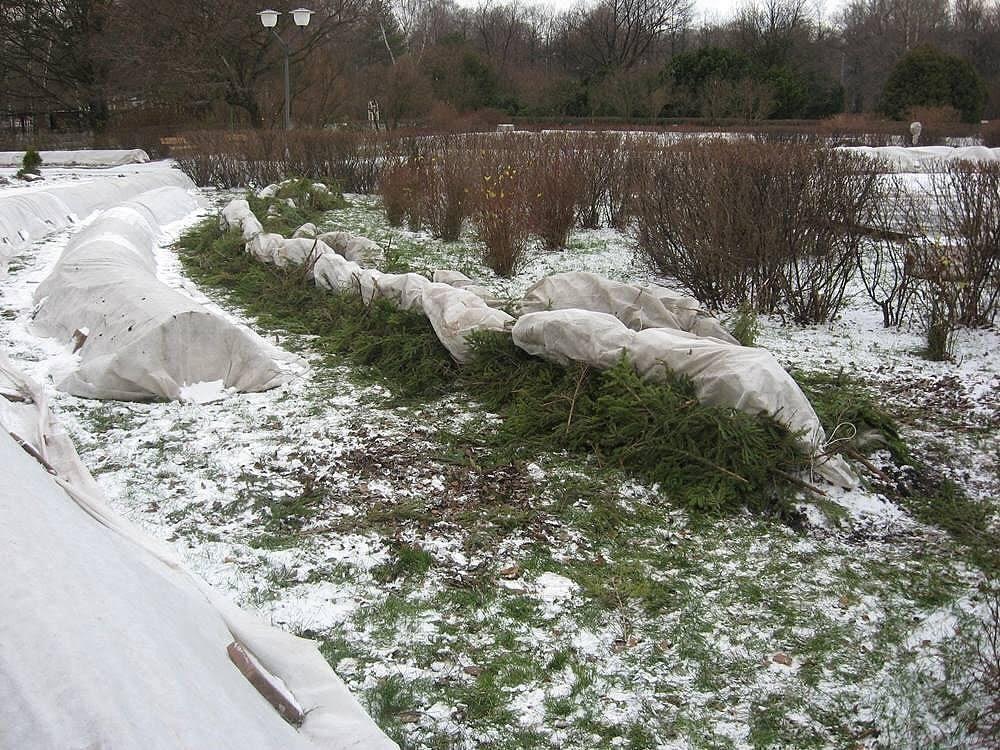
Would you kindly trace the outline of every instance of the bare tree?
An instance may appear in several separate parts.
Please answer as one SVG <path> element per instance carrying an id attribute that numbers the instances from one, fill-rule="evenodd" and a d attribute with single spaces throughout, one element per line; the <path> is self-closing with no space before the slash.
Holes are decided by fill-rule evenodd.
<path id="1" fill-rule="evenodd" d="M 0 70 L 2 74 L 4 96 L 10 106 L 15 104 L 29 110 L 58 108 L 84 111 L 91 126 L 98 127 L 106 120 L 107 110 L 106 87 L 107 57 L 102 52 L 102 44 L 112 5 L 111 0 L 0 0 Z"/>
<path id="2" fill-rule="evenodd" d="M 256 14 L 259 4 L 256 0 L 169 0 L 153 4 L 140 0 L 119 0 L 116 12 L 116 70 L 119 86 L 149 95 L 188 98 L 193 95 L 222 96 L 227 103 L 245 111 L 251 124 L 258 127 L 265 121 L 260 102 L 262 84 L 276 68 L 281 58 L 279 47 L 260 23 Z M 357 21 L 367 9 L 367 0 L 327 0 L 314 4 L 315 13 L 308 27 L 281 30 L 288 41 L 293 65 L 302 63 L 346 26 Z"/>
<path id="3" fill-rule="evenodd" d="M 574 47 L 582 68 L 598 72 L 630 69 L 651 53 L 656 43 L 665 36 L 678 31 L 690 23 L 692 4 L 690 0 L 602 0 L 598 4 L 577 12 L 572 19 Z"/>

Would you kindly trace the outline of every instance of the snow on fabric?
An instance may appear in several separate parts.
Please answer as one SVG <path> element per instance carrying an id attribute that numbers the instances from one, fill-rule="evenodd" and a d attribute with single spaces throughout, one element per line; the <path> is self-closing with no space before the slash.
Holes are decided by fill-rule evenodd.
<path id="1" fill-rule="evenodd" d="M 96 221 L 71 239 L 56 266 L 36 291 L 35 325 L 38 332 L 69 343 L 77 331 L 89 331 L 80 349 L 80 367 L 59 385 L 61 389 L 78 396 L 121 400 L 178 399 L 185 385 L 222 380 L 224 387 L 239 391 L 261 391 L 283 382 L 284 377 L 257 338 L 162 283 L 157 277 L 153 247 L 162 225 L 183 217 L 198 206 L 188 191 L 177 186 L 152 190 L 101 214 Z"/>
<path id="2" fill-rule="evenodd" d="M 805 448 L 817 458 L 816 471 L 830 482 L 847 487 L 855 486 L 857 479 L 840 456 L 819 457 L 826 441 L 824 431 L 810 403 L 795 382 L 769 352 L 667 328 L 651 328 L 637 332 L 629 329 L 616 317 L 606 313 L 575 309 L 525 313 L 514 325 L 512 333 L 514 344 L 531 354 L 564 365 L 574 362 L 583 362 L 602 369 L 613 366 L 625 355 L 644 379 L 661 380 L 670 372 L 691 378 L 701 403 L 729 407 L 752 414 L 764 413 L 772 416 L 794 433 L 798 433 Z"/>
<path id="3" fill-rule="evenodd" d="M 564 272 L 543 278 L 527 291 L 520 305 L 522 313 L 567 309 L 580 309 L 612 314 L 631 330 L 640 331 L 647 328 L 670 328 L 710 337 L 733 344 L 739 343 L 695 299 L 656 285 L 641 286 L 610 280 L 589 272 Z"/>
<path id="4" fill-rule="evenodd" d="M 32 748 L 107 747 L 177 748 L 390 749 L 397 747 L 378 729 L 310 642 L 271 628 L 233 605 L 185 570 L 170 551 L 112 511 L 70 442 L 51 417 L 42 390 L 19 374 L 0 352 L 0 464 L 6 469 L 0 493 L 0 545 L 10 553 L 0 573 L 0 665 L 0 723 L 5 747 Z M 266 684 L 290 696 L 306 715 L 297 731 L 237 669 L 226 651 L 235 641 L 251 656 Z"/>
<path id="5" fill-rule="evenodd" d="M 1000 160 L 1000 148 L 990 148 L 983 146 L 970 146 L 962 147 L 940 146 L 914 147 L 891 146 L 877 147 L 857 146 L 859 147 L 839 147 L 843 150 L 886 162 L 895 172 L 911 172 L 934 171 L 943 163 L 958 161 L 966 161 L 979 162 Z"/>
<path id="6" fill-rule="evenodd" d="M 150 161 L 148 154 L 139 148 L 128 150 L 89 150 L 43 151 L 39 152 L 42 159 L 42 167 L 50 166 L 71 167 L 112 167 L 140 163 L 145 163 Z M 16 168 L 21 167 L 25 152 L 21 151 L 0 152 L 0 167 Z"/>
<path id="7" fill-rule="evenodd" d="M 98 210 L 108 208 L 141 193 L 157 188 L 170 186 L 188 189 L 194 189 L 193 183 L 179 170 L 151 165 L 150 169 L 130 175 L 113 175 L 101 174 L 64 184 L 48 185 L 43 182 L 22 188 L 4 190 L 0 195 L 0 274 L 6 273 L 7 262 L 14 255 L 49 233 L 65 228 Z"/>

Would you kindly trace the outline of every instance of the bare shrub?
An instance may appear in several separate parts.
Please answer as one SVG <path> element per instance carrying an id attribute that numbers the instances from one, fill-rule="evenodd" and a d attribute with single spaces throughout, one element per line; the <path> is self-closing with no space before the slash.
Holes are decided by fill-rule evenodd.
<path id="1" fill-rule="evenodd" d="M 459 148 L 447 147 L 431 153 L 426 161 L 424 195 L 426 221 L 433 234 L 445 241 L 454 241 L 458 239 L 470 211 L 471 191 L 474 184 L 474 169 L 465 150 Z"/>
<path id="2" fill-rule="evenodd" d="M 788 161 L 778 164 L 788 170 L 783 179 L 779 179 L 771 215 L 760 219 L 780 223 L 782 245 L 777 252 L 786 258 L 778 273 L 782 306 L 798 324 L 825 322 L 835 317 L 843 305 L 846 286 L 856 268 L 866 235 L 870 234 L 880 208 L 890 201 L 889 184 L 881 178 L 881 168 L 878 163 L 863 157 L 827 148 L 800 146 L 784 149 Z"/>
<path id="3" fill-rule="evenodd" d="M 936 284 L 955 287 L 949 295 L 955 299 L 957 323 L 967 326 L 989 326 L 994 322 L 1000 300 L 1000 162 L 958 162 L 949 164 L 943 172 L 934 176 L 932 192 L 940 231 L 947 239 L 948 244 L 942 247 L 937 258 Z"/>
<path id="4" fill-rule="evenodd" d="M 569 231 L 575 222 L 581 176 L 581 170 L 574 138 L 570 136 L 543 137 L 528 149 L 515 152 L 522 164 L 522 171 L 527 170 L 529 175 L 528 188 L 532 193 L 528 203 L 530 227 L 532 232 L 541 238 L 546 249 L 553 250 L 565 247 Z"/>
<path id="5" fill-rule="evenodd" d="M 731 145 L 720 141 L 709 143 L 682 143 L 651 155 L 650 164 L 638 192 L 636 237 L 640 250 L 661 273 L 676 279 L 704 304 L 717 310 L 733 304 L 763 311 L 772 307 L 771 302 L 758 296 L 774 286 L 772 279 L 753 278 L 762 269 L 756 268 L 752 257 L 757 248 L 743 241 L 752 223 L 754 206 L 749 196 L 739 195 L 749 188 L 749 176 L 755 172 L 759 155 L 735 150 Z M 740 178 L 734 175 L 739 169 L 744 173 Z"/>
<path id="6" fill-rule="evenodd" d="M 638 189 L 642 183 L 646 167 L 646 155 L 653 146 L 648 140 L 634 138 L 622 143 L 621 147 L 614 152 L 609 161 L 611 165 L 607 196 L 607 220 L 609 225 L 621 231 L 625 230 L 635 216 L 635 201 Z"/>
<path id="7" fill-rule="evenodd" d="M 579 186 L 577 208 L 577 218 L 581 227 L 588 229 L 595 229 L 599 227 L 607 205 L 615 157 L 622 143 L 622 136 L 617 133 L 594 133 L 579 135 L 576 140 L 578 151 Z"/>
<path id="8" fill-rule="evenodd" d="M 197 184 L 224 188 L 262 186 L 295 177 L 305 177 L 329 184 L 335 183 L 348 192 L 370 193 L 378 189 L 379 177 L 386 158 L 395 152 L 396 142 L 383 134 L 364 132 L 305 130 L 291 132 L 272 130 L 238 131 L 201 131 L 185 133 L 176 139 L 180 143 L 172 149 L 179 165 Z"/>
<path id="9" fill-rule="evenodd" d="M 387 220 L 391 226 L 401 226 L 406 216 L 410 195 L 409 186 L 412 182 L 412 175 L 409 165 L 405 162 L 396 164 L 386 169 L 380 181 L 380 191 Z"/>
<path id="10" fill-rule="evenodd" d="M 525 170 L 519 168 L 521 161 L 513 158 L 511 152 L 498 151 L 492 152 L 480 152 L 483 162 L 480 176 L 475 191 L 475 205 L 472 219 L 479 239 L 484 245 L 484 262 L 499 275 L 505 277 L 511 276 L 523 261 L 529 234 L 529 205 L 527 177 Z"/>
<path id="11" fill-rule="evenodd" d="M 407 228 L 414 232 L 420 231 L 424 223 L 427 207 L 427 185 L 430 180 L 428 165 L 426 158 L 422 153 L 414 153 L 408 159 L 406 164 L 407 176 L 402 188 Z"/>
<path id="12" fill-rule="evenodd" d="M 846 285 L 854 270 L 866 223 L 883 194 L 876 164 L 852 155 L 810 144 L 713 141 L 681 144 L 662 150 L 655 157 L 636 194 L 637 237 L 641 251 L 662 273 L 674 277 L 706 305 L 717 308 L 742 306 L 758 312 L 786 311 L 799 323 L 823 322 L 835 316 L 843 304 Z"/>
<path id="13" fill-rule="evenodd" d="M 933 361 L 950 361 L 954 356 L 954 343 L 956 328 L 957 311 L 954 297 L 949 294 L 950 289 L 946 286 L 935 286 L 929 290 L 925 307 L 926 311 L 925 323 L 926 343 L 926 352 L 927 358 Z"/>
<path id="14" fill-rule="evenodd" d="M 857 256 L 858 274 L 870 298 L 881 309 L 884 327 L 900 326 L 908 316 L 912 303 L 918 292 L 920 280 L 913 273 L 912 260 L 916 246 L 913 227 L 910 218 L 914 214 L 913 204 L 903 187 L 897 179 L 889 179 L 886 183 L 882 201 L 873 208 L 869 222 L 870 234 Z"/>

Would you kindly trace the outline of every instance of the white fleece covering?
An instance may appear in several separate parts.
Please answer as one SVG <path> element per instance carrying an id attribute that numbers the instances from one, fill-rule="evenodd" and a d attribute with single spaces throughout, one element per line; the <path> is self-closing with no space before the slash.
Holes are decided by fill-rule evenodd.
<path id="1" fill-rule="evenodd" d="M 969 161 L 973 162 L 994 161 L 1000 159 L 1000 148 L 991 148 L 983 146 L 954 147 L 948 146 L 905 147 L 899 146 L 871 147 L 859 146 L 857 147 L 841 147 L 841 150 L 883 161 L 894 171 L 902 173 L 935 171 L 943 164 L 955 161 Z"/>
<path id="2" fill-rule="evenodd" d="M 138 194 L 162 187 L 194 188 L 193 183 L 179 170 L 151 165 L 140 172 L 126 175 L 99 173 L 68 183 L 50 185 L 43 181 L 22 187 L 4 189 L 0 194 L 0 274 L 5 274 L 9 259 L 49 233 L 63 229 L 99 210 L 109 208 Z"/>
<path id="3" fill-rule="evenodd" d="M 111 150 L 88 149 L 84 150 L 64 150 L 56 151 L 48 150 L 39 152 L 42 162 L 42 170 L 47 166 L 72 167 L 115 167 L 130 164 L 145 163 L 150 161 L 148 154 L 141 149 Z M 0 167 L 11 168 L 21 168 L 25 151 L 0 151 Z"/>
<path id="4" fill-rule="evenodd" d="M 739 343 L 695 299 L 656 285 L 638 286 L 608 279 L 589 272 L 565 272 L 548 276 L 535 283 L 525 294 L 520 305 L 521 313 L 527 313 L 566 309 L 579 309 L 612 314 L 631 330 L 639 331 L 649 328 L 667 328 L 684 331 L 734 344 Z"/>
<path id="5" fill-rule="evenodd" d="M 208 310 L 157 279 L 153 249 L 162 225 L 182 218 L 198 206 L 187 189 L 169 187 L 148 191 L 104 213 L 71 240 L 50 275 L 39 286 L 35 296 L 37 306 L 34 323 L 37 332 L 69 343 L 77 331 L 88 332 L 80 352 L 80 367 L 59 385 L 60 389 L 82 397 L 122 400 L 179 399 L 185 385 L 222 380 L 225 387 L 239 391 L 261 391 L 278 385 L 286 379 L 256 336 Z"/>
<path id="6" fill-rule="evenodd" d="M 390 750 L 397 748 L 368 717 L 311 642 L 274 629 L 241 610 L 183 568 L 171 551 L 114 512 L 81 462 L 65 433 L 54 423 L 41 388 L 23 377 L 0 351 L 0 464 L 5 470 L 0 489 L 0 546 L 6 553 L 0 581 L 0 743 L 6 748 L 147 748 L 157 750 L 184 748 L 302 750 Z M 267 682 L 289 693 L 306 714 L 299 730 L 286 722 L 229 660 L 226 647 L 236 640 L 262 667 Z"/>

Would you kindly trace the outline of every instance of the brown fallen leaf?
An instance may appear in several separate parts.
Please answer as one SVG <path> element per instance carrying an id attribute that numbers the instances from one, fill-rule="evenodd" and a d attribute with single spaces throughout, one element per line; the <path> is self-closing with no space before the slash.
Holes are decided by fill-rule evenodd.
<path id="1" fill-rule="evenodd" d="M 508 580 L 512 580 L 520 577 L 523 571 L 519 565 L 515 563 L 509 567 L 501 569 L 499 572 L 500 577 Z"/>
<path id="2" fill-rule="evenodd" d="M 785 653 L 779 651 L 772 655 L 772 661 L 786 666 L 791 666 L 793 662 L 792 658 Z"/>

